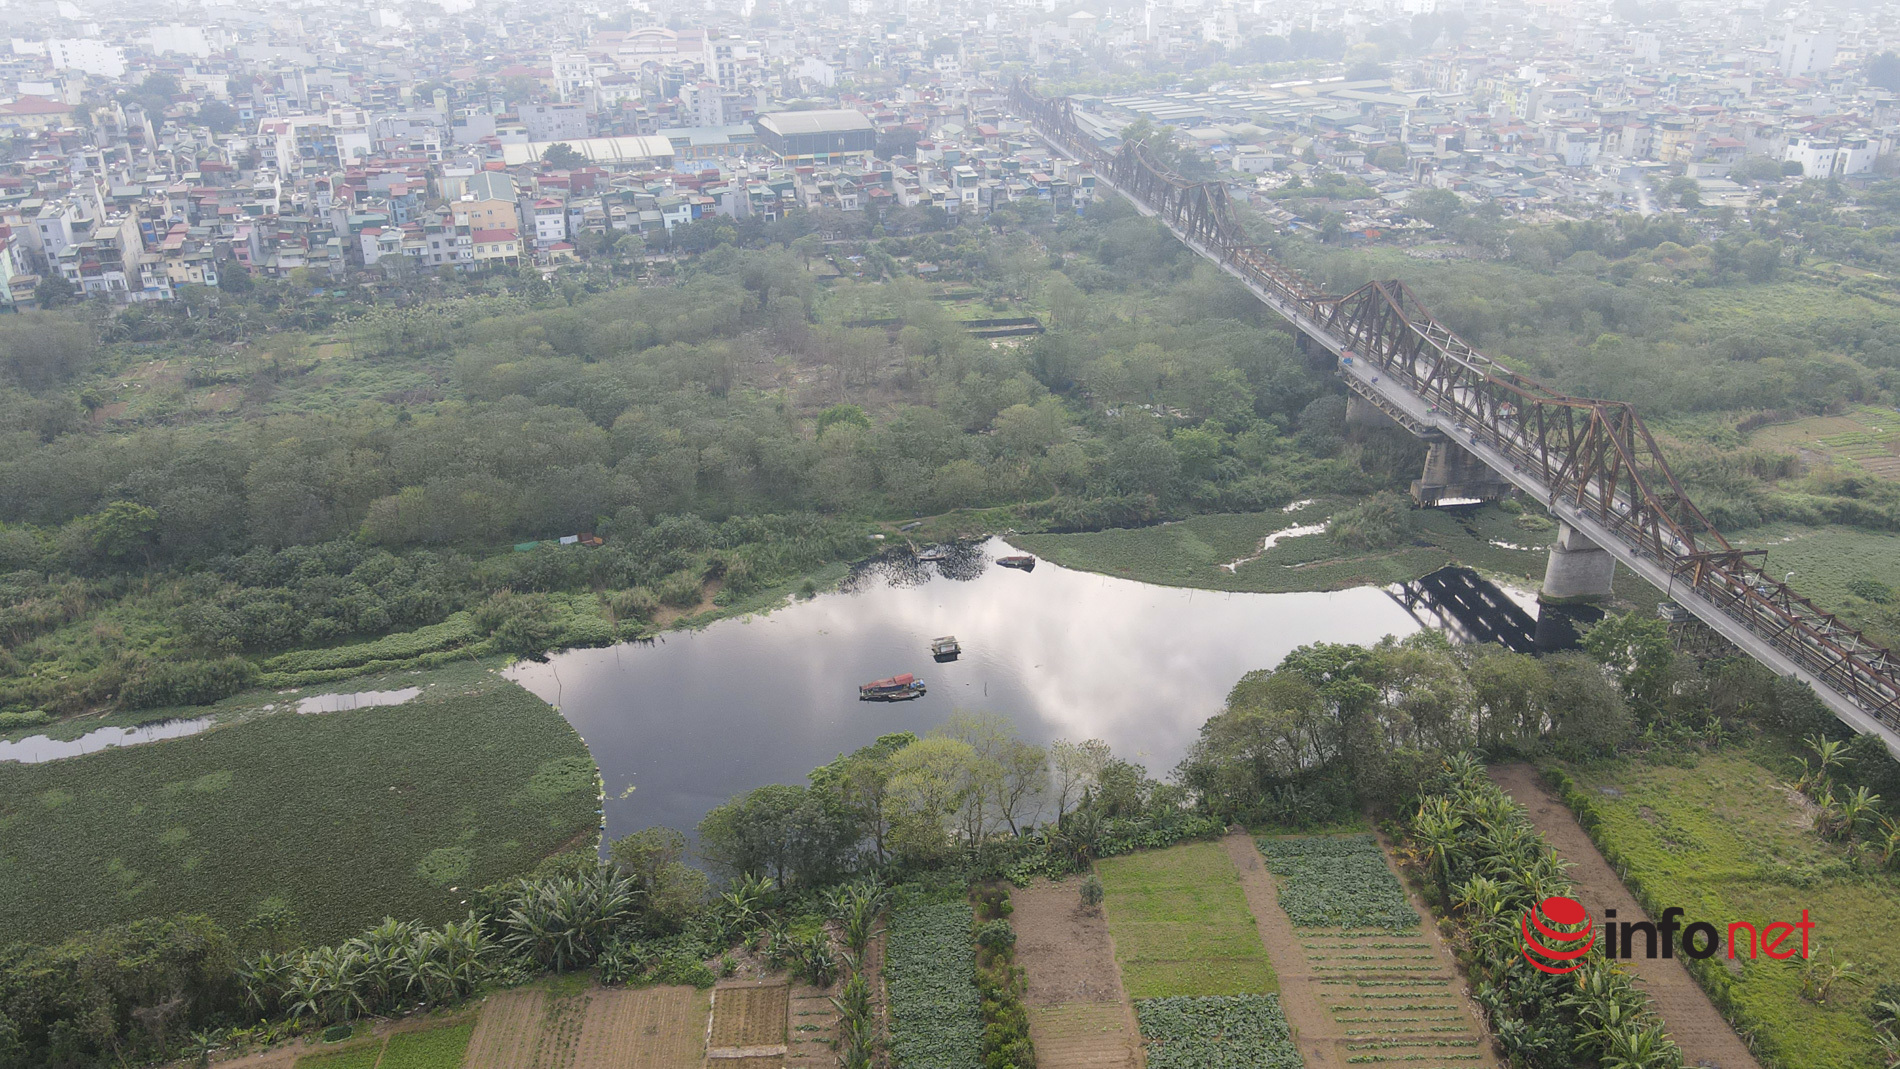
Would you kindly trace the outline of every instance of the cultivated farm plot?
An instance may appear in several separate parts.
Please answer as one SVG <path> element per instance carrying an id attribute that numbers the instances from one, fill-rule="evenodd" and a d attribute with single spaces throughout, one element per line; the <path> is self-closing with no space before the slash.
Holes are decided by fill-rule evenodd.
<path id="1" fill-rule="evenodd" d="M 1070 1003 L 1054 1006 L 1028 1006 L 1031 1037 L 1040 1069 L 1131 1069 L 1138 1063 L 1127 1025 L 1127 1009 L 1119 1003 Z"/>
<path id="2" fill-rule="evenodd" d="M 773 1057 L 776 1065 L 780 1063 L 786 1047 L 789 988 L 783 983 L 766 985 L 736 985 L 716 988 L 713 993 L 713 1006 L 708 1049 L 712 1056 L 719 1057 L 725 1052 L 743 1051 L 754 1057 Z"/>
<path id="3" fill-rule="evenodd" d="M 1211 1067 L 1246 1067 L 1250 1069 L 1302 1069 L 1302 1058 L 1293 1043 L 1277 994 L 1216 997 L 1180 997 L 1143 1000 L 1136 1005 L 1142 1032 L 1148 1043 L 1148 1069 L 1207 1069 Z"/>
<path id="4" fill-rule="evenodd" d="M 533 1064 L 547 1010 L 548 994 L 543 987 L 528 987 L 503 991 L 489 997 L 485 1002 L 468 1049 L 465 1062 L 467 1069 L 503 1069 L 510 1066 L 528 1066 Z"/>
<path id="5" fill-rule="evenodd" d="M 553 991 L 538 986 L 504 992 L 490 998 L 474 1031 L 462 1069 L 699 1069 L 704 1058 L 710 1004 L 707 992 L 678 986 L 626 989 L 591 987 Z"/>
<path id="6" fill-rule="evenodd" d="M 1342 837 L 1293 837 L 1257 840 L 1277 885 L 1281 906 L 1293 922 L 1315 991 L 1341 1038 L 1337 1045 L 1349 1064 L 1402 1064 L 1411 1069 L 1447 1069 L 1494 1064 L 1463 998 L 1462 982 L 1450 960 L 1435 946 L 1373 835 Z"/>
<path id="7" fill-rule="evenodd" d="M 1750 437 L 1752 441 L 1762 445 L 1825 451 L 1833 456 L 1854 461 L 1871 474 L 1884 479 L 1900 479 L 1900 412 L 1868 406 L 1860 406 L 1840 415 L 1812 417 L 1762 428 Z"/>
<path id="8" fill-rule="evenodd" d="M 1014 893 L 1011 923 L 1017 933 L 1016 957 L 1026 976 L 1025 1002 L 1039 1069 L 1135 1069 L 1140 1045 L 1121 986 L 1103 910 L 1081 908 L 1075 881 L 1058 883 L 1041 880 Z"/>
<path id="9" fill-rule="evenodd" d="M 1137 1000 L 1164 996 L 1263 994 L 1278 991 L 1277 981 L 1232 862 L 1218 843 L 1196 843 L 1101 860 L 1096 867 L 1107 893 L 1105 905 L 1123 983 L 1129 997 Z"/>
<path id="10" fill-rule="evenodd" d="M 584 1015 L 572 1065 L 576 1069 L 697 1069 L 705 1055 L 705 1041 L 710 1004 L 707 993 L 690 987 L 669 986 L 638 989 L 595 989 Z"/>
<path id="11" fill-rule="evenodd" d="M 798 984 L 790 990 L 786 1055 L 781 1062 L 790 1069 L 835 1069 L 837 1057 L 830 1045 L 837 1035 L 838 1012 L 825 991 L 807 984 Z M 718 1069 L 734 1069 L 723 1065 Z"/>
<path id="12" fill-rule="evenodd" d="M 295 1060 L 296 1069 L 460 1069 L 474 1026 L 471 1022 L 423 1029 L 412 1029 L 381 1035 L 338 1051 L 307 1054 Z"/>

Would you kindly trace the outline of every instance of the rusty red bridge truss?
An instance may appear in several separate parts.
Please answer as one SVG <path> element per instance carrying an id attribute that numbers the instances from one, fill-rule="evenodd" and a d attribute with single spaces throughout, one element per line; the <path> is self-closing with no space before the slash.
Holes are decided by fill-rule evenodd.
<path id="1" fill-rule="evenodd" d="M 1689 499 L 1632 404 L 1564 395 L 1487 358 L 1437 321 L 1401 281 L 1373 281 L 1346 295 L 1330 295 L 1249 241 L 1223 183 L 1187 181 L 1156 164 L 1140 144 L 1126 143 L 1111 153 L 1083 131 L 1068 99 L 1045 100 L 1020 79 L 1012 88 L 1012 107 L 1044 140 L 1167 226 L 1179 240 L 1238 279 L 1308 339 L 1333 353 L 1346 384 L 1419 436 L 1455 442 L 1740 648 L 1777 672 L 1805 680 L 1840 719 L 1861 733 L 1876 733 L 1900 757 L 1900 660 L 1763 571 L 1760 551 L 1734 549 Z"/>

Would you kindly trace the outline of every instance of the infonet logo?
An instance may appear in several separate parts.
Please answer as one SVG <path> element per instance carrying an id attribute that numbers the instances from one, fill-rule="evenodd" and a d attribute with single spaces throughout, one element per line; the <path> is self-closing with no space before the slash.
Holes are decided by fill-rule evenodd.
<path id="1" fill-rule="evenodd" d="M 1582 958 L 1596 945 L 1596 933 L 1590 922 L 1587 910 L 1576 900 L 1561 896 L 1550 896 L 1522 915 L 1521 926 L 1524 958 L 1534 967 L 1550 974 L 1564 974 L 1575 970 L 1583 964 Z M 1587 932 L 1589 940 L 1581 947 L 1563 950 L 1549 946 L 1546 942 L 1567 943 L 1581 939 Z"/>
<path id="2" fill-rule="evenodd" d="M 1568 897 L 1550 896 L 1522 914 L 1520 922 L 1523 955 L 1529 964 L 1546 973 L 1564 975 L 1581 967 L 1586 955 L 1598 945 L 1598 933 L 1582 903 Z M 1685 912 L 1680 906 L 1663 909 L 1661 921 L 1617 922 L 1615 910 L 1606 910 L 1602 933 L 1603 956 L 1612 959 L 1636 957 L 1636 936 L 1643 936 L 1642 957 L 1674 958 L 1678 944 L 1686 957 L 1701 959 L 1713 956 L 1723 941 L 1721 932 L 1710 922 L 1679 923 Z M 1728 958 L 1738 957 L 1738 946 L 1746 945 L 1746 956 L 1752 960 L 1762 955 L 1775 960 L 1811 957 L 1811 931 L 1815 926 L 1804 907 L 1799 922 L 1773 922 L 1758 928 L 1754 924 L 1738 921 L 1727 925 Z M 1796 931 L 1800 931 L 1800 947 L 1786 945 Z M 1745 945 L 1738 940 L 1745 933 Z"/>

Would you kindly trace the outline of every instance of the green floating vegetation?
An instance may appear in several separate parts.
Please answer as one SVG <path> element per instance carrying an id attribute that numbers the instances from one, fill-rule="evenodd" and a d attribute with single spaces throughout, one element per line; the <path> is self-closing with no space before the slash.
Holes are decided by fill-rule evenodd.
<path id="1" fill-rule="evenodd" d="M 269 658 L 260 665 L 266 672 L 287 673 L 358 667 L 372 662 L 405 660 L 452 647 L 462 646 L 478 640 L 481 636 L 467 612 L 457 612 L 442 623 L 385 636 L 375 641 L 330 648 L 298 651 Z"/>
<path id="2" fill-rule="evenodd" d="M 1462 564 L 1505 578 L 1533 580 L 1541 575 L 1549 536 L 1537 511 L 1493 506 L 1460 510 L 1419 510 L 1406 513 L 1402 544 L 1381 548 L 1364 548 L 1320 529 L 1299 534 L 1296 529 L 1323 527 L 1334 514 L 1349 509 L 1351 502 L 1320 500 L 1291 511 L 1209 515 L 1154 526 L 1070 534 L 1026 534 L 1010 536 L 1013 544 L 1062 566 L 1163 585 L 1262 593 L 1325 591 L 1411 581 L 1451 564 Z M 1263 542 L 1277 534 L 1274 544 L 1263 549 Z"/>
<path id="3" fill-rule="evenodd" d="M 1257 842 L 1271 872 L 1279 878 L 1279 904 L 1296 925 L 1304 927 L 1380 928 L 1398 931 L 1416 930 L 1420 922 L 1403 889 L 1387 865 L 1374 835 L 1339 837 L 1262 838 Z"/>
<path id="4" fill-rule="evenodd" d="M 1300 1069 L 1304 1066 L 1276 994 L 1156 998 L 1136 1001 L 1139 1028 L 1146 1044 L 1146 1063 L 1150 1069 Z"/>
<path id="5" fill-rule="evenodd" d="M 555 711 L 512 683 L 484 674 L 458 686 L 445 683 L 402 705 L 312 715 L 272 714 L 191 736 L 36 765 L 0 764 L 0 885 L 0 930 L 18 938 L 51 941 L 81 930 L 158 914 L 199 911 L 234 929 L 268 906 L 288 906 L 311 940 L 339 939 L 388 916 L 438 921 L 461 915 L 466 890 L 521 873 L 597 827 L 597 800 L 591 760 L 583 742 Z"/>

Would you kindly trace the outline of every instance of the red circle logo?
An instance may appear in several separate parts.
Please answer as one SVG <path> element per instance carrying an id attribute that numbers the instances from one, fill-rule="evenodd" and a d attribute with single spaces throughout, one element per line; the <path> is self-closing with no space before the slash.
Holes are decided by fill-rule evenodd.
<path id="1" fill-rule="evenodd" d="M 1550 896 L 1522 915 L 1520 924 L 1525 960 L 1534 967 L 1550 974 L 1565 974 L 1580 968 L 1583 956 L 1593 948 L 1596 936 L 1586 909 L 1576 900 L 1561 896 Z M 1577 942 L 1587 934 L 1588 938 L 1584 945 L 1571 949 L 1559 949 L 1559 945 Z"/>

